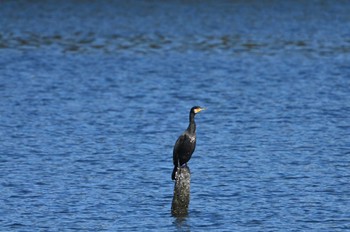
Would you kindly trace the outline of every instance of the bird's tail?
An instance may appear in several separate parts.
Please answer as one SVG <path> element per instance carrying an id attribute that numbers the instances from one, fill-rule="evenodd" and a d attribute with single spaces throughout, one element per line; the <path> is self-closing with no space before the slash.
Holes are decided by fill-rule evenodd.
<path id="1" fill-rule="evenodd" d="M 172 180 L 175 180 L 175 176 L 177 171 L 177 166 L 174 166 L 174 168 L 172 174 Z"/>

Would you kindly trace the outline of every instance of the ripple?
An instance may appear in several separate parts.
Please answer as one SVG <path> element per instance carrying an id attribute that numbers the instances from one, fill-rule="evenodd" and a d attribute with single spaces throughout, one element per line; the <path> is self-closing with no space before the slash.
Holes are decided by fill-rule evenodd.
<path id="1" fill-rule="evenodd" d="M 305 54 L 327 56 L 335 54 L 347 54 L 350 50 L 350 41 L 340 45 L 335 43 L 330 45 L 326 42 L 313 43 L 312 41 L 304 40 L 271 40 L 264 42 L 251 40 L 246 42 L 243 38 L 237 39 L 237 35 L 207 36 L 201 38 L 185 36 L 186 38 L 169 37 L 157 34 L 153 36 L 146 35 L 129 36 L 117 35 L 101 37 L 97 34 L 89 33 L 85 38 L 83 34 L 76 37 L 55 34 L 50 36 L 43 36 L 31 33 L 31 34 L 3 36 L 0 45 L 0 49 L 16 49 L 21 51 L 37 49 L 57 49 L 62 52 L 83 53 L 99 52 L 108 53 L 118 52 L 147 53 L 151 53 L 163 51 L 170 51 L 185 52 L 194 51 L 207 53 L 212 52 L 216 52 L 232 54 L 249 53 L 265 53 L 267 50 L 269 55 L 274 55 L 286 50 L 290 51 L 301 52 Z"/>

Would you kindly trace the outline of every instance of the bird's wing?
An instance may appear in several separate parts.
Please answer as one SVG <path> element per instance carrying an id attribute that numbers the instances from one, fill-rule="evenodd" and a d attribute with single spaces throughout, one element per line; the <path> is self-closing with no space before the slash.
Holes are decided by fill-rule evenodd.
<path id="1" fill-rule="evenodd" d="M 185 133 L 180 136 L 179 137 L 176 142 L 173 150 L 173 162 L 176 167 L 178 164 L 178 154 L 183 145 L 185 141 L 186 134 Z"/>

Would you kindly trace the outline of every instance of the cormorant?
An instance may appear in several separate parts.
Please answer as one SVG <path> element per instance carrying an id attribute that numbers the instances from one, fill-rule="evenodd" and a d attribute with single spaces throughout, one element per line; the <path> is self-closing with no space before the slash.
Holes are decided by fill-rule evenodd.
<path id="1" fill-rule="evenodd" d="M 180 135 L 175 144 L 173 151 L 173 160 L 174 168 L 172 174 L 172 180 L 175 180 L 175 176 L 177 169 L 178 166 L 187 165 L 187 163 L 190 159 L 195 149 L 196 143 L 196 125 L 194 119 L 195 115 L 201 111 L 206 109 L 198 106 L 195 106 L 191 108 L 189 116 L 189 125 L 187 129 Z"/>

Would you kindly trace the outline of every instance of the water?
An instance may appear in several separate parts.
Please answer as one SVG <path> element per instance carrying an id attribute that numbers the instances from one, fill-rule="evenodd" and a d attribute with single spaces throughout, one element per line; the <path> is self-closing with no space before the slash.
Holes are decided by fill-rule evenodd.
<path id="1" fill-rule="evenodd" d="M 0 231 L 325 231 L 346 231 L 350 229 L 350 64 L 350 40 L 349 17 L 350 4 L 344 1 L 262 1 L 133 1 L 88 1 L 7 1 L 0 4 L 0 156 Z M 197 115 L 197 148 L 189 164 L 192 174 L 189 216 L 175 219 L 170 213 L 173 185 L 171 180 L 173 144 L 188 124 L 188 111 L 194 105 L 206 106 L 208 110 Z"/>

